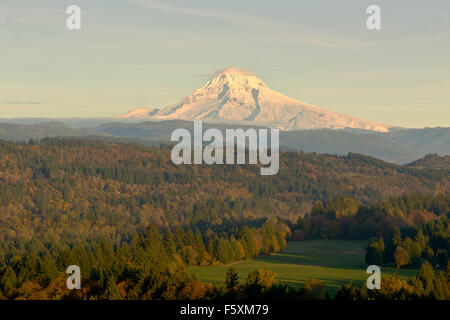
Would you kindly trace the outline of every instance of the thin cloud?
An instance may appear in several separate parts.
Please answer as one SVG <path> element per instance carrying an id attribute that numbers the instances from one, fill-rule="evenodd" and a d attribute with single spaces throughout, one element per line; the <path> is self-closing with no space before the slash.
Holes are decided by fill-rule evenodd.
<path id="1" fill-rule="evenodd" d="M 141 6 L 154 8 L 170 12 L 180 13 L 181 14 L 200 17 L 208 18 L 226 21 L 234 23 L 257 25 L 267 25 L 267 19 L 263 19 L 252 15 L 235 12 L 220 11 L 214 10 L 207 10 L 203 9 L 182 7 L 165 4 L 158 1 L 150 0 L 135 0 L 135 3 Z"/>
<path id="2" fill-rule="evenodd" d="M 215 77 L 223 73 L 230 72 L 236 73 L 248 76 L 252 76 L 256 75 L 252 72 L 247 70 L 235 68 L 233 67 L 227 67 L 218 70 L 208 75 L 210 77 Z"/>
<path id="3" fill-rule="evenodd" d="M 231 67 L 226 67 L 219 69 L 211 73 L 205 73 L 197 74 L 194 76 L 204 79 L 210 80 L 215 77 L 225 72 L 231 72 L 238 73 L 243 75 L 252 76 L 256 76 L 256 74 L 248 70 Z"/>
<path id="4" fill-rule="evenodd" d="M 39 105 L 43 104 L 43 102 L 29 101 L 9 101 L 5 102 L 5 104 L 14 105 Z"/>

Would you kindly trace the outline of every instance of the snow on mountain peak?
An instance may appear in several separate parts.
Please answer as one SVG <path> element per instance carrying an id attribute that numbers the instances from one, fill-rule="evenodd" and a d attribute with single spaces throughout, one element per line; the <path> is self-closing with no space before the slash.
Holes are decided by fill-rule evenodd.
<path id="1" fill-rule="evenodd" d="M 176 104 L 162 109 L 136 109 L 116 117 L 121 118 L 147 118 L 166 119 L 230 121 L 245 122 L 288 130 L 317 129 L 333 129 L 354 128 L 385 132 L 389 130 L 390 126 L 360 119 L 336 113 L 283 95 L 267 87 L 262 80 L 249 71 L 229 67 L 215 72 L 204 86 L 196 90 Z"/>
<path id="2" fill-rule="evenodd" d="M 218 71 L 212 74 L 210 80 L 201 88 L 212 88 L 217 87 L 219 90 L 225 86 L 229 88 L 248 88 L 248 89 L 261 87 L 265 87 L 264 83 L 252 73 L 248 71 L 230 67 Z"/>

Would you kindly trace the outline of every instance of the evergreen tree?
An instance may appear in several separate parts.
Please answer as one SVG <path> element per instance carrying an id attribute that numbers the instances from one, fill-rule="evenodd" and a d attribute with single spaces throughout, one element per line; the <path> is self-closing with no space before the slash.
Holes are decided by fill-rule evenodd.
<path id="1" fill-rule="evenodd" d="M 106 278 L 106 282 L 105 286 L 104 295 L 105 299 L 112 300 L 118 300 L 122 298 L 120 294 L 119 290 L 117 286 L 115 277 L 111 274 L 109 274 Z"/>
<path id="2" fill-rule="evenodd" d="M 5 273 L 1 276 L 0 281 L 0 292 L 3 292 L 4 294 L 8 293 L 8 291 L 16 287 L 17 285 L 17 279 L 16 274 L 13 269 L 9 265 L 6 269 Z"/>
<path id="3" fill-rule="evenodd" d="M 205 259 L 206 251 L 202 236 L 199 230 L 197 229 L 196 228 L 195 237 L 195 246 L 198 252 L 198 258 L 197 265 L 200 265 Z"/>
<path id="4" fill-rule="evenodd" d="M 231 266 L 228 270 L 227 274 L 226 275 L 226 279 L 225 284 L 227 289 L 230 289 L 238 285 L 239 283 L 239 278 L 237 273 L 235 269 Z"/>
<path id="5" fill-rule="evenodd" d="M 164 237 L 164 246 L 169 254 L 173 255 L 174 254 L 177 252 L 176 244 L 174 238 L 174 237 L 170 230 L 167 230 Z"/>
<path id="6" fill-rule="evenodd" d="M 382 261 L 382 257 L 381 253 L 379 249 L 375 244 L 371 244 L 368 248 L 366 254 L 365 262 L 370 265 L 375 265 L 380 266 Z"/>
<path id="7" fill-rule="evenodd" d="M 381 260 L 383 263 L 385 260 L 385 244 L 383 240 L 383 236 L 382 238 L 380 235 L 378 243 L 378 248 L 380 252 Z"/>
<path id="8" fill-rule="evenodd" d="M 442 249 L 438 249 L 437 253 L 436 254 L 436 260 L 439 265 L 440 268 L 445 270 L 447 268 L 449 259 L 448 253 L 446 250 Z"/>
<path id="9" fill-rule="evenodd" d="M 417 233 L 414 239 L 418 244 L 419 245 L 422 252 L 427 248 L 429 239 L 425 236 L 421 228 L 420 228 Z"/>
<path id="10" fill-rule="evenodd" d="M 399 228 L 396 228 L 394 231 L 392 238 L 392 241 L 395 247 L 403 245 L 402 244 L 402 237 L 401 232 Z"/>
<path id="11" fill-rule="evenodd" d="M 50 255 L 51 254 L 47 254 L 40 263 L 39 267 L 39 271 L 42 276 L 42 280 L 45 285 L 49 282 L 57 275 L 58 271 L 55 262 Z"/>

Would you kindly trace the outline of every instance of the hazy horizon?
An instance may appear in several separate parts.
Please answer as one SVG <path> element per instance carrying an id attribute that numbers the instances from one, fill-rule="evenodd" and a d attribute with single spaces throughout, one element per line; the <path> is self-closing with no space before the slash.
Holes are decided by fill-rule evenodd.
<path id="1" fill-rule="evenodd" d="M 251 1 L 216 2 L 203 0 L 183 1 L 100 0 L 95 2 L 85 0 L 71 1 L 44 0 L 39 2 L 3 0 L 0 6 L 0 64 L 0 118 L 108 118 L 134 108 L 164 107 L 175 103 L 205 83 L 208 75 L 219 69 L 230 66 L 253 72 L 271 88 L 285 95 L 337 112 L 368 120 L 409 128 L 449 127 L 450 47 L 449 2 L 441 0 L 435 0 L 424 3 L 418 0 L 397 2 L 377 1 L 382 11 L 382 30 L 370 31 L 366 28 L 366 8 L 373 2 L 348 0 L 337 3 L 333 1 L 259 1 L 257 6 Z M 82 31 L 69 31 L 66 27 L 66 8 L 73 3 L 82 8 Z"/>

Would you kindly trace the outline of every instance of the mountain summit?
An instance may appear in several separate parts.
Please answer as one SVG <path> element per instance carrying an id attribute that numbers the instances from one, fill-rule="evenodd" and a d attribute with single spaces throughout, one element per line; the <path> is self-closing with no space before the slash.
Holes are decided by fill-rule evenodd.
<path id="1" fill-rule="evenodd" d="M 227 68 L 214 73 L 211 79 L 202 87 L 196 90 L 176 104 L 162 109 L 148 108 L 134 109 L 125 114 L 117 116 L 116 118 L 171 119 L 235 122 L 260 125 L 279 128 L 285 130 L 328 129 L 340 129 L 349 128 L 362 129 L 383 132 L 387 132 L 391 126 L 364 120 L 330 111 L 283 95 L 267 87 L 262 80 L 249 71 L 232 68 Z"/>

